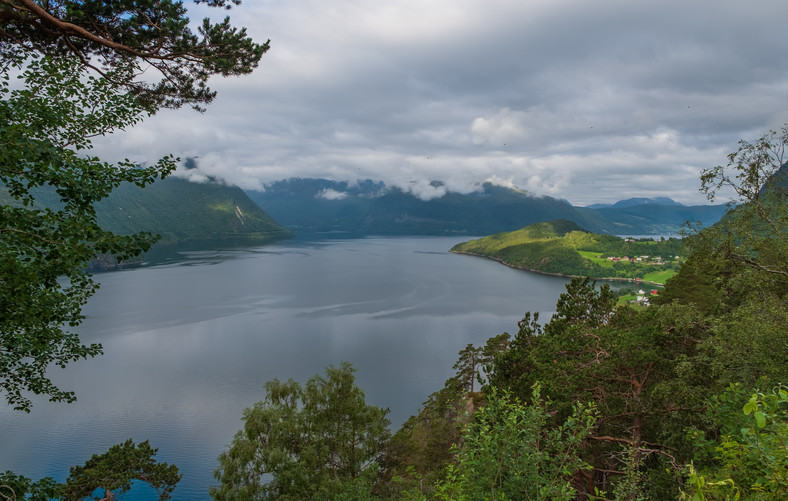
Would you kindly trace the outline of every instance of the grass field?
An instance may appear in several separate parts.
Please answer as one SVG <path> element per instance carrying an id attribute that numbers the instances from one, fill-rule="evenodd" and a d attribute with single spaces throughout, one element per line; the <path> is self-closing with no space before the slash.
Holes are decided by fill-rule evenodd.
<path id="1" fill-rule="evenodd" d="M 650 272 L 639 278 L 645 281 L 654 282 L 664 284 L 666 280 L 674 275 L 677 271 L 670 269 L 665 269 L 660 266 L 654 266 L 654 271 Z M 593 251 L 577 251 L 581 256 L 605 268 L 613 269 L 613 262 L 606 259 L 598 257 L 601 253 Z"/>
<path id="2" fill-rule="evenodd" d="M 603 267 L 608 268 L 613 268 L 613 262 L 606 259 L 597 257 L 601 253 L 593 251 L 577 251 L 581 256 Z"/>
<path id="3" fill-rule="evenodd" d="M 673 276 L 676 272 L 676 270 L 668 269 L 661 269 L 649 273 L 643 276 L 642 279 L 647 281 L 659 283 L 664 284 L 666 280 Z"/>
<path id="4" fill-rule="evenodd" d="M 617 302 L 617 306 L 628 306 L 637 310 L 641 310 L 649 307 L 641 303 L 634 302 L 637 296 L 633 295 L 629 295 L 627 296 L 622 296 L 618 298 Z"/>

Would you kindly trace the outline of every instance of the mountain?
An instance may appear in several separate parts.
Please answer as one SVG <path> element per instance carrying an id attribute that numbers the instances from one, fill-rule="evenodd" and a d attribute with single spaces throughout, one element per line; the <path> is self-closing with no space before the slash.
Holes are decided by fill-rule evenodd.
<path id="1" fill-rule="evenodd" d="M 631 198 L 619 201 L 613 204 L 606 204 L 602 203 L 589 205 L 585 208 L 595 209 L 606 208 L 623 208 L 641 205 L 655 205 L 680 206 L 683 205 L 667 197 L 659 197 L 647 198 L 640 197 L 636 198 Z"/>
<path id="2" fill-rule="evenodd" d="M 605 234 L 656 235 L 676 234 L 686 220 L 699 220 L 704 226 L 715 223 L 727 209 L 724 205 L 687 207 L 667 199 L 631 199 L 633 205 L 599 208 L 575 207 L 565 201 L 550 197 L 537 197 L 517 189 L 485 183 L 477 191 L 466 194 L 452 193 L 425 201 L 412 194 L 376 181 L 367 180 L 351 183 L 317 179 L 292 178 L 267 185 L 264 191 L 247 191 L 250 198 L 281 224 L 297 234 L 328 234 L 350 236 L 373 235 L 484 235 L 515 230 L 536 222 L 563 219 L 571 221 L 587 230 Z M 636 200 L 645 200 L 652 203 L 637 204 Z M 432 186 L 441 187 L 436 181 Z"/>
<path id="3" fill-rule="evenodd" d="M 763 196 L 771 191 L 776 192 L 781 192 L 783 197 L 788 195 L 788 162 L 781 165 L 764 184 L 759 191 L 759 195 Z"/>
<path id="4" fill-rule="evenodd" d="M 97 204 L 97 218 L 101 227 L 119 234 L 127 234 L 143 231 L 160 234 L 164 243 L 170 243 L 194 240 L 237 238 L 255 238 L 270 240 L 292 237 L 292 233 L 283 227 L 257 206 L 240 188 L 214 182 L 204 183 L 194 183 L 180 178 L 170 177 L 142 188 L 126 183 L 115 189 L 110 196 Z"/>
<path id="5" fill-rule="evenodd" d="M 582 212 L 563 201 L 549 197 L 536 197 L 515 189 L 485 183 L 479 191 L 467 194 L 447 193 L 442 197 L 423 200 L 396 187 L 386 187 L 381 183 L 367 180 L 353 184 L 323 180 L 292 178 L 266 186 L 266 191 L 248 191 L 251 199 L 283 225 L 298 234 L 341 234 L 352 236 L 376 234 L 382 235 L 478 235 L 510 230 L 535 222 L 558 218 L 568 219 L 588 228 L 603 228 L 607 223 L 593 212 Z"/>
<path id="6" fill-rule="evenodd" d="M 696 206 L 644 204 L 620 208 L 613 207 L 596 209 L 578 208 L 581 212 L 591 211 L 608 223 L 603 232 L 592 228 L 596 232 L 620 235 L 664 235 L 677 234 L 682 228 L 686 221 L 695 222 L 700 222 L 703 228 L 719 221 L 730 208 L 726 205 L 702 205 Z"/>

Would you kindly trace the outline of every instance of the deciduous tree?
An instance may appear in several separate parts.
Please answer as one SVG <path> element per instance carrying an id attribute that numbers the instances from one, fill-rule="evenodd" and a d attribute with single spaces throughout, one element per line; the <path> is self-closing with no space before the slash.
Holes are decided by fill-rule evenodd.
<path id="1" fill-rule="evenodd" d="M 338 367 L 328 366 L 325 377 L 316 375 L 303 386 L 292 380 L 283 383 L 276 379 L 265 383 L 266 398 L 244 411 L 244 428 L 236 434 L 229 449 L 219 457 L 219 466 L 215 474 L 220 486 L 212 488 L 211 494 L 216 499 L 335 499 L 344 494 L 353 493 L 348 499 L 358 499 L 369 496 L 378 471 L 377 461 L 389 436 L 387 410 L 366 404 L 363 392 L 355 385 L 352 366 L 344 363 Z"/>
<path id="2" fill-rule="evenodd" d="M 574 402 L 594 402 L 601 413 L 582 456 L 593 466 L 593 470 L 581 472 L 586 493 L 594 493 L 594 488 L 610 491 L 643 468 L 663 475 L 667 467 L 681 467 L 683 432 L 689 417 L 701 411 L 696 389 L 707 383 L 703 373 L 693 372 L 692 358 L 696 354 L 698 341 L 705 333 L 693 308 L 676 306 L 650 309 L 640 313 L 627 309 L 613 310 L 613 297 L 605 285 L 599 291 L 587 279 L 573 279 L 559 299 L 554 317 L 544 327 L 528 314 L 520 324 L 520 329 L 508 349 L 496 358 L 487 391 L 494 385 L 524 399 L 533 384 L 540 383 L 544 394 L 553 401 L 554 427 L 571 414 Z M 640 484 L 650 488 L 657 484 L 653 477 Z"/>
<path id="3" fill-rule="evenodd" d="M 205 19 L 197 34 L 192 33 L 183 3 L 169 0 L 73 1 L 0 0 L 0 245 L 0 391 L 14 408 L 29 411 L 31 402 L 26 393 L 44 394 L 57 401 L 73 401 L 76 395 L 55 386 L 46 373 L 48 366 L 61 366 L 102 352 L 99 345 L 84 346 L 74 333 L 67 331 L 82 322 L 81 308 L 98 287 L 86 271 L 91 260 L 106 253 L 124 259 L 141 254 L 155 240 L 151 234 L 119 236 L 102 230 L 97 224 L 94 205 L 124 181 L 142 186 L 167 175 L 175 166 L 175 159 L 170 156 L 144 168 L 125 160 L 114 165 L 89 154 L 92 138 L 133 126 L 162 107 L 178 108 L 186 103 L 198 108 L 214 99 L 206 81 L 213 75 L 238 75 L 253 71 L 269 44 L 255 44 L 242 29 L 233 28 L 227 19 L 215 24 Z M 198 0 L 211 6 L 228 8 L 239 0 Z M 20 74 L 18 81 L 11 82 L 11 74 Z"/>
<path id="4" fill-rule="evenodd" d="M 716 436 L 708 437 L 696 430 L 692 435 L 698 447 L 694 463 L 689 466 L 687 488 L 680 499 L 703 499 L 707 500 L 744 499 L 764 500 L 785 499 L 788 493 L 788 391 L 780 384 L 768 391 L 745 391 L 741 385 L 732 384 L 721 395 L 712 399 L 708 411 L 714 422 Z"/>
<path id="5" fill-rule="evenodd" d="M 572 484 L 573 476 L 578 470 L 591 468 L 581 458 L 582 445 L 594 428 L 596 416 L 593 406 L 575 405 L 572 415 L 558 427 L 549 426 L 548 403 L 543 401 L 536 384 L 529 405 L 525 405 L 507 392 L 491 391 L 484 406 L 479 410 L 464 430 L 460 444 L 456 446 L 456 463 L 450 465 L 444 479 L 436 488 L 436 498 L 447 500 L 532 499 L 575 500 L 576 491 Z"/>
<path id="6" fill-rule="evenodd" d="M 18 409 L 29 410 L 31 401 L 25 394 L 29 392 L 49 395 L 52 400 L 72 401 L 75 394 L 58 389 L 45 373 L 50 365 L 64 366 L 69 362 L 100 353 L 99 345 L 84 346 L 67 328 L 77 326 L 82 319 L 81 308 L 98 287 L 86 270 L 90 261 L 103 253 L 112 253 L 122 260 L 146 250 L 154 240 L 150 234 L 118 236 L 103 230 L 97 224 L 94 204 L 122 182 L 130 182 L 142 186 L 168 173 L 175 166 L 172 158 L 164 158 L 155 165 L 142 168 L 127 162 L 114 165 L 87 154 L 91 137 L 135 124 L 145 114 L 133 96 L 120 92 L 107 79 L 88 77 L 79 62 L 70 59 L 29 57 L 5 62 L 5 77 L 0 83 L 0 195 L 6 203 L 0 206 L 0 388 L 9 404 Z M 21 71 L 22 88 L 11 88 L 8 75 L 11 68 Z"/>

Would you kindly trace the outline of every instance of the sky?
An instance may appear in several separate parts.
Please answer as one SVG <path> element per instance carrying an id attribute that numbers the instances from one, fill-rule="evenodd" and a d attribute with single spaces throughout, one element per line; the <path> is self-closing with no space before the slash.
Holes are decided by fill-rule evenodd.
<path id="1" fill-rule="evenodd" d="M 188 108 L 163 111 L 131 129 L 96 142 L 96 152 L 105 157 L 150 162 L 166 154 L 196 158 L 200 170 L 187 173 L 214 176 L 247 189 L 264 189 L 265 184 L 292 177 L 312 177 L 346 181 L 373 178 L 428 199 L 450 191 L 468 193 L 488 181 L 566 200 L 575 205 L 609 203 L 632 197 L 669 197 L 688 206 L 709 203 L 698 189 L 701 170 L 725 163 L 741 139 L 752 141 L 788 122 L 788 45 L 785 35 L 788 0 L 658 0 L 246 0 L 226 14 L 258 41 L 271 40 L 271 48 L 252 75 L 210 81 L 218 96 L 203 115 Z M 224 10 L 190 6 L 192 19 L 224 17 Z"/>

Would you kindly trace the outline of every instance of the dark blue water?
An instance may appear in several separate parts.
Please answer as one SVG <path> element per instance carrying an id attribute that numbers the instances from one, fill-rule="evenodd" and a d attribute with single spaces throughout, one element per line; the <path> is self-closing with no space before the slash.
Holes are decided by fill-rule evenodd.
<path id="1" fill-rule="evenodd" d="M 389 408 L 394 430 L 417 409 L 430 393 L 442 387 L 460 350 L 468 343 L 480 344 L 494 334 L 517 331 L 516 323 L 526 311 L 539 311 L 548 319 L 567 280 L 509 269 L 490 260 L 447 253 L 451 247 L 466 238 L 429 237 L 421 238 L 374 238 L 312 242 L 291 241 L 263 247 L 183 251 L 178 259 L 128 270 L 97 275 L 102 287 L 85 309 L 87 320 L 77 329 L 84 342 L 102 342 L 105 355 L 51 372 L 60 387 L 76 391 L 79 401 L 74 404 L 53 404 L 36 399 L 31 415 L 0 408 L 0 472 L 9 469 L 35 479 L 49 475 L 63 482 L 71 465 L 83 464 L 91 456 L 127 439 L 148 440 L 159 449 L 158 459 L 177 464 L 184 476 L 175 491 L 174 500 L 207 499 L 217 458 L 241 427 L 241 410 L 264 397 L 262 385 L 271 378 L 306 380 L 329 365 L 349 361 L 357 368 L 357 381 L 370 403 Z M 155 499 L 155 494 L 139 491 L 123 499 Z"/>

